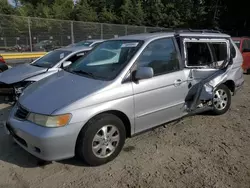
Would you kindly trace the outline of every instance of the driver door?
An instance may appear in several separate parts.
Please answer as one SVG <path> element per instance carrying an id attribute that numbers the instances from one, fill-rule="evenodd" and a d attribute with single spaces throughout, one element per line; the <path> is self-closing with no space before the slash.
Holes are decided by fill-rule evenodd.
<path id="1" fill-rule="evenodd" d="M 134 97 L 135 123 L 135 132 L 140 132 L 156 126 L 178 118 L 182 116 L 184 112 L 185 97 L 188 91 L 188 88 L 186 80 L 186 76 L 182 68 L 178 49 L 175 42 L 175 38 L 163 38 L 155 40 L 148 44 L 144 50 L 140 55 L 136 62 L 136 69 L 138 70 L 139 67 L 150 67 L 153 69 L 154 75 L 152 78 L 140 80 L 132 82 Z"/>

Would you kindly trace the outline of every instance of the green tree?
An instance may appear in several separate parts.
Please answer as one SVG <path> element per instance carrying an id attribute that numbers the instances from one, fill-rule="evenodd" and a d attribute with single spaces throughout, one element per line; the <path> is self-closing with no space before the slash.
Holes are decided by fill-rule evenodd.
<path id="1" fill-rule="evenodd" d="M 89 4 L 87 0 L 79 0 L 75 5 L 73 13 L 73 15 L 75 19 L 75 20 L 80 21 L 97 21 L 98 19 L 97 13 L 95 11 Z"/>
<path id="2" fill-rule="evenodd" d="M 117 19 L 115 13 L 110 10 L 108 10 L 105 6 L 100 13 L 98 17 L 99 17 L 99 22 L 106 23 L 115 23 Z"/>
<path id="3" fill-rule="evenodd" d="M 97 14 L 101 12 L 102 12 L 103 8 L 105 8 L 105 7 L 109 9 L 111 7 L 107 6 L 106 0 L 88 0 L 90 6 L 95 10 Z"/>
<path id="4" fill-rule="evenodd" d="M 53 1 L 55 0 L 20 0 L 20 2 L 23 6 L 24 5 L 28 3 L 34 5 L 32 6 L 37 6 L 39 4 L 49 5 L 55 2 Z"/>
<path id="5" fill-rule="evenodd" d="M 169 4 L 165 4 L 163 8 L 162 19 L 162 23 L 161 21 L 160 26 L 168 28 L 175 28 L 181 26 L 183 23 L 181 18 L 181 14 L 180 16 L 178 9 L 176 8 L 174 3 L 167 3 Z"/>
<path id="6" fill-rule="evenodd" d="M 152 0 L 150 1 L 146 1 L 144 5 L 145 10 L 146 14 L 147 25 L 154 26 L 160 26 L 162 22 L 163 23 L 164 23 L 163 18 L 163 14 L 164 6 L 161 0 Z"/>
<path id="7" fill-rule="evenodd" d="M 55 0 L 55 1 L 52 6 L 51 14 L 53 15 L 53 18 L 60 19 L 68 20 L 72 19 L 74 8 L 74 4 L 72 0 Z"/>
<path id="8" fill-rule="evenodd" d="M 35 10 L 34 6 L 30 3 L 27 3 L 21 6 L 16 9 L 16 12 L 18 16 L 27 16 L 25 17 L 30 16 L 34 16 Z"/>
<path id="9" fill-rule="evenodd" d="M 134 24 L 139 25 L 144 25 L 145 19 L 145 14 L 143 9 L 142 2 L 141 0 L 138 0 L 135 4 L 133 11 L 134 13 Z"/>
<path id="10" fill-rule="evenodd" d="M 40 3 L 38 4 L 37 5 L 35 9 L 34 14 L 33 16 L 37 17 L 46 18 L 51 18 L 51 10 L 49 6 L 48 5 L 44 5 Z"/>
<path id="11" fill-rule="evenodd" d="M 120 17 L 119 22 L 122 24 L 133 24 L 134 20 L 133 9 L 133 5 L 131 0 L 124 0 L 124 1 L 120 8 L 119 15 L 119 19 Z"/>
<path id="12" fill-rule="evenodd" d="M 12 6 L 9 4 L 7 0 L 0 0 L 0 13 L 3 14 L 13 14 L 14 10 Z"/>

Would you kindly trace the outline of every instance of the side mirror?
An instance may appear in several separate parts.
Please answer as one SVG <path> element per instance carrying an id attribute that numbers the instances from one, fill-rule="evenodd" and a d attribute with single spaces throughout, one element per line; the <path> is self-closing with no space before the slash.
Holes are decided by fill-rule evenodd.
<path id="1" fill-rule="evenodd" d="M 61 66 L 62 69 L 72 64 L 72 62 L 70 61 L 66 61 L 62 63 Z"/>
<path id="2" fill-rule="evenodd" d="M 242 53 L 245 53 L 250 52 L 250 49 L 248 48 L 244 48 L 246 49 L 243 49 Z"/>
<path id="3" fill-rule="evenodd" d="M 135 73 L 134 79 L 135 78 L 137 80 L 148 79 L 153 77 L 154 75 L 153 69 L 150 67 L 140 67 Z"/>

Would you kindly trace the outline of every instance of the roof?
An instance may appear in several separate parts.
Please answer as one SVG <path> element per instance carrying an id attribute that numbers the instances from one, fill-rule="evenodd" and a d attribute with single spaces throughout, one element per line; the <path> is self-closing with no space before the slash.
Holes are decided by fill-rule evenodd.
<path id="1" fill-rule="evenodd" d="M 73 47 L 69 46 L 67 47 L 63 47 L 55 50 L 63 50 L 75 52 L 76 51 L 86 51 L 84 50 L 88 51 L 92 49 L 92 47 L 80 46 L 71 46 Z"/>
<path id="2" fill-rule="evenodd" d="M 114 40 L 147 40 L 157 37 L 167 37 L 174 36 L 175 33 L 173 32 L 166 32 L 162 33 L 161 32 L 157 33 L 146 33 L 138 34 L 130 35 L 122 36 L 117 38 L 111 39 Z"/>
<path id="3" fill-rule="evenodd" d="M 202 37 L 221 37 L 226 38 L 230 37 L 229 35 L 221 33 L 216 33 L 202 32 L 204 33 L 198 32 L 163 32 L 157 32 L 153 33 L 145 33 L 132 35 L 122 36 L 117 38 L 111 39 L 114 40 L 149 40 L 155 38 L 170 37 L 175 36 L 173 35 L 177 34 L 181 36 L 189 36 L 193 37 L 197 36 Z"/>

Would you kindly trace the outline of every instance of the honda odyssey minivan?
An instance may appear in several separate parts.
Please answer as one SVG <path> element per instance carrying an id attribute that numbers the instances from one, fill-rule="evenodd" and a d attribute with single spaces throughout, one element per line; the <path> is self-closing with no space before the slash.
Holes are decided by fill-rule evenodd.
<path id="1" fill-rule="evenodd" d="M 244 84 L 243 73 L 241 66 L 243 60 L 241 54 L 229 36 L 216 31 L 192 30 L 184 31 L 184 30 L 169 32 L 156 32 L 120 37 L 103 42 L 85 56 L 79 59 L 75 63 L 60 71 L 29 86 L 24 90 L 19 99 L 11 111 L 9 118 L 6 124 L 6 130 L 20 146 L 38 158 L 48 161 L 67 159 L 77 155 L 89 165 L 100 165 L 111 161 L 120 153 L 127 138 L 161 124 L 189 115 L 209 111 L 215 115 L 225 114 L 230 107 L 231 97 Z"/>

